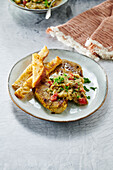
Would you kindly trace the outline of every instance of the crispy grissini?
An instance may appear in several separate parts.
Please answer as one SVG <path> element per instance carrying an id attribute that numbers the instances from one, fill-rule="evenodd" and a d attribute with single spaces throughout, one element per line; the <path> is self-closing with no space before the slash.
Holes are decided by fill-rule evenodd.
<path id="1" fill-rule="evenodd" d="M 30 77 L 32 76 L 32 64 L 29 64 L 27 67 L 19 77 L 12 85 L 12 87 L 16 90 L 21 87 L 26 80 Z"/>
<path id="2" fill-rule="evenodd" d="M 29 64 L 27 67 L 19 77 L 20 78 L 16 78 L 18 79 L 12 84 L 12 87 L 16 90 L 22 86 L 28 78 L 32 76 L 32 64 Z M 40 56 L 40 60 L 42 60 L 42 61 L 48 56 L 49 52 L 48 48 L 46 47 L 48 46 L 44 46 L 44 49 L 43 47 L 39 53 L 36 53 Z"/>

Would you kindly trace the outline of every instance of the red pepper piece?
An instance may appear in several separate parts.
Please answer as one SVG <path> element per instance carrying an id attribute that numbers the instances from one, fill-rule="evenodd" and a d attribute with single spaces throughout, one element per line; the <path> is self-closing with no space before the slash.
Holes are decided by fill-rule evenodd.
<path id="1" fill-rule="evenodd" d="M 52 81 L 48 81 L 48 82 L 50 85 L 50 86 L 54 83 Z"/>
<path id="2" fill-rule="evenodd" d="M 23 4 L 26 5 L 27 1 L 25 0 L 23 0 Z"/>
<path id="3" fill-rule="evenodd" d="M 81 92 L 85 92 L 84 88 L 82 86 L 80 89 Z"/>
<path id="4" fill-rule="evenodd" d="M 68 74 L 72 77 L 74 77 L 73 73 Z"/>
<path id="5" fill-rule="evenodd" d="M 58 94 L 56 93 L 54 94 L 50 97 L 51 102 L 52 101 L 56 101 L 57 99 Z"/>
<path id="6" fill-rule="evenodd" d="M 72 77 L 67 78 L 70 80 L 74 80 L 74 78 Z"/>
<path id="7" fill-rule="evenodd" d="M 78 87 L 78 83 L 76 83 L 74 87 L 75 88 L 77 89 Z"/>
<path id="8" fill-rule="evenodd" d="M 86 105 L 87 104 L 87 100 L 84 98 L 79 98 L 79 104 L 82 105 Z"/>
<path id="9" fill-rule="evenodd" d="M 69 83 L 67 83 L 66 86 L 69 86 Z"/>
<path id="10" fill-rule="evenodd" d="M 69 73 L 69 78 L 67 79 L 71 80 L 74 80 L 74 76 L 73 73 Z"/>

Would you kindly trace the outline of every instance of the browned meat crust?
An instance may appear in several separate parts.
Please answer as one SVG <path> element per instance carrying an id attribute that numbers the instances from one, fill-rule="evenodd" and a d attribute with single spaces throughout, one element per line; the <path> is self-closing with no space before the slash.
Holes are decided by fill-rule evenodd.
<path id="1" fill-rule="evenodd" d="M 59 100 L 61 101 L 56 100 L 58 101 L 53 101 L 53 103 L 50 99 L 51 95 L 46 92 L 47 88 L 49 88 L 48 79 L 49 78 L 46 78 L 42 80 L 35 89 L 35 96 L 38 100 L 44 107 L 48 109 L 52 112 L 59 113 L 63 112 L 66 109 L 67 105 L 67 101 L 64 99 Z M 62 75 L 62 74 L 71 72 L 79 74 L 81 76 L 83 76 L 83 72 L 81 67 L 80 65 L 70 61 L 64 59 L 63 61 L 62 59 L 62 64 L 56 68 L 54 72 L 52 72 L 50 76 L 55 75 L 53 74 L 57 74 Z"/>

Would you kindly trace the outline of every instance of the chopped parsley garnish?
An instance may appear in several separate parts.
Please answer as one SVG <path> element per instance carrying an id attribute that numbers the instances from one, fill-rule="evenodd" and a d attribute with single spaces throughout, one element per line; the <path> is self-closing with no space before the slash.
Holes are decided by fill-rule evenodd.
<path id="1" fill-rule="evenodd" d="M 97 87 L 91 87 L 89 88 L 95 91 L 96 88 L 97 90 Z"/>
<path id="2" fill-rule="evenodd" d="M 90 78 L 85 78 L 84 76 L 84 83 L 90 83 L 92 82 L 88 79 Z"/>
<path id="3" fill-rule="evenodd" d="M 58 84 L 64 82 L 64 77 L 59 76 L 58 78 L 54 78 L 54 83 L 56 83 L 57 81 Z"/>
<path id="4" fill-rule="evenodd" d="M 87 99 L 90 99 L 90 96 L 87 96 Z"/>
<path id="5" fill-rule="evenodd" d="M 54 81 L 54 78 L 50 78 L 50 80 Z"/>
<path id="6" fill-rule="evenodd" d="M 78 90 L 80 90 L 80 87 L 78 87 Z"/>
<path id="7" fill-rule="evenodd" d="M 60 89 L 62 92 L 64 90 L 61 86 Z"/>
<path id="8" fill-rule="evenodd" d="M 78 94 L 77 98 L 79 99 L 80 97 Z"/>
<path id="9" fill-rule="evenodd" d="M 85 86 L 84 85 L 84 90 L 88 92 L 90 90 Z"/>
<path id="10" fill-rule="evenodd" d="M 68 92 L 69 86 L 65 86 L 66 92 Z"/>
<path id="11" fill-rule="evenodd" d="M 80 83 L 78 82 L 79 87 L 80 85 Z"/>
<path id="12" fill-rule="evenodd" d="M 44 3 L 45 7 L 51 6 L 49 5 L 52 3 L 47 1 L 49 0 L 45 0 Z"/>
<path id="13" fill-rule="evenodd" d="M 66 76 L 68 75 L 64 73 L 63 75 Z"/>

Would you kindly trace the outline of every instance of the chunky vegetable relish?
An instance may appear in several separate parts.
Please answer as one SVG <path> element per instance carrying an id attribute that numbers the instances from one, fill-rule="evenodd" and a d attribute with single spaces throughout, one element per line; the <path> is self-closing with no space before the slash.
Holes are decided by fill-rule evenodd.
<path id="1" fill-rule="evenodd" d="M 87 98 L 85 92 L 86 94 L 86 92 L 83 85 L 84 81 L 84 78 L 82 77 L 78 74 L 68 73 L 70 74 L 64 74 L 61 76 L 59 76 L 59 75 L 53 78 L 54 77 L 50 77 L 49 81 L 48 79 L 49 88 L 45 90 L 51 95 L 50 100 L 53 101 L 59 100 L 63 98 L 67 100 L 72 100 L 76 103 L 80 105 L 84 105 L 88 104 Z"/>
<path id="2" fill-rule="evenodd" d="M 15 3 L 23 7 L 26 7 L 30 9 L 45 9 L 49 8 L 50 5 L 52 0 L 14 0 Z M 59 5 L 62 0 L 55 0 L 52 4 L 51 8 L 52 7 Z"/>

